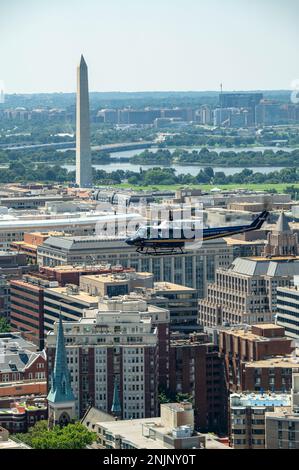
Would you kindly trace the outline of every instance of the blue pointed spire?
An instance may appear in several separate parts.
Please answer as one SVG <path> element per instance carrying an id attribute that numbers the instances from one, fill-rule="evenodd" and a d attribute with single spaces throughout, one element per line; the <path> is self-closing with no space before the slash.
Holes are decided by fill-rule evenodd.
<path id="1" fill-rule="evenodd" d="M 62 320 L 60 315 L 59 320 L 56 343 L 56 348 L 54 368 L 52 373 L 51 380 L 51 388 L 47 398 L 50 402 L 54 403 L 70 401 L 74 401 L 75 399 L 72 389 L 71 385 L 70 374 L 68 368 L 67 362 L 63 328 Z"/>
<path id="2" fill-rule="evenodd" d="M 113 402 L 112 404 L 111 411 L 113 414 L 118 416 L 121 415 L 121 406 L 119 394 L 119 387 L 117 379 L 115 379 L 114 383 Z"/>

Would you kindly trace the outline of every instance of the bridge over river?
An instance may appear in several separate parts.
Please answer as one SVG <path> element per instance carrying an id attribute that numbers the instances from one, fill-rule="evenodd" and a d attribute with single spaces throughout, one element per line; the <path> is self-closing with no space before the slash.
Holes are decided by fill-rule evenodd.
<path id="1" fill-rule="evenodd" d="M 101 145 L 92 145 L 91 148 L 93 150 L 102 151 L 106 151 L 110 153 L 121 151 L 149 148 L 157 144 L 155 142 L 141 141 L 136 142 L 124 143 L 120 143 Z M 76 141 L 72 141 L 68 142 L 50 143 L 42 144 L 20 145 L 14 145 L 6 146 L 1 147 L 5 150 L 21 150 L 28 149 L 51 148 L 56 149 L 60 151 L 75 150 Z"/>

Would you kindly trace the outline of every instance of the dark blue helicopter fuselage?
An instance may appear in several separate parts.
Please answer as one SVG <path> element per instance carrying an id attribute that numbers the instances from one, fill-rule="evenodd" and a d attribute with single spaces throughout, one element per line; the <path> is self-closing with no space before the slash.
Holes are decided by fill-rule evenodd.
<path id="1" fill-rule="evenodd" d="M 176 247 L 180 248 L 189 242 L 193 242 L 198 239 L 195 230 L 191 236 L 186 236 L 183 229 L 176 229 L 170 228 L 168 231 L 167 236 L 165 236 L 165 229 L 161 228 L 144 227 L 142 231 L 139 229 L 133 237 L 127 239 L 126 242 L 129 245 L 133 245 L 139 248 L 147 247 L 160 248 L 174 248 Z M 259 214 L 251 224 L 247 225 L 243 225 L 223 227 L 219 227 L 203 229 L 201 237 L 203 241 L 213 239 L 219 238 L 255 230 L 260 229 L 270 213 L 266 210 Z"/>

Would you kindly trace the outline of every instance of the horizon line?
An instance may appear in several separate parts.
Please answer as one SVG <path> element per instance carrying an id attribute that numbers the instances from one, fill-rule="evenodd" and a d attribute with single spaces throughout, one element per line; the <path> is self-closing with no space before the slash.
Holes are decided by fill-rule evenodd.
<path id="1" fill-rule="evenodd" d="M 220 94 L 221 92 L 220 90 L 214 90 L 209 90 L 132 90 L 128 91 L 112 90 L 108 91 L 90 90 L 89 94 L 93 93 L 112 94 L 110 93 L 121 94 L 133 94 L 160 93 L 216 93 Z M 268 89 L 264 88 L 262 89 L 256 89 L 222 90 L 222 94 L 223 93 L 241 93 L 264 92 L 290 92 L 293 90 L 286 88 L 270 88 Z M 7 93 L 4 88 L 5 96 L 22 95 L 30 95 L 53 94 L 76 94 L 76 91 L 48 91 L 26 92 L 11 92 Z"/>

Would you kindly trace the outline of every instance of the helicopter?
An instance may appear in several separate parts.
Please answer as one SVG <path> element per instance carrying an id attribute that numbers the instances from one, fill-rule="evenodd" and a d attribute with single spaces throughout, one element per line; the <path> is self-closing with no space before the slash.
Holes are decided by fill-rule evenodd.
<path id="1" fill-rule="evenodd" d="M 141 226 L 134 235 L 126 239 L 125 241 L 128 245 L 136 247 L 136 251 L 143 254 L 154 255 L 184 254 L 185 243 L 200 241 L 196 239 L 195 232 L 190 237 L 186 236 L 183 229 L 173 226 L 174 225 L 168 227 L 168 236 L 166 236 L 162 225 L 158 226 Z M 219 227 L 202 229 L 201 237 L 201 241 L 210 240 L 238 234 L 260 229 L 269 215 L 268 210 L 264 210 L 253 220 L 252 224 L 235 226 Z"/>

